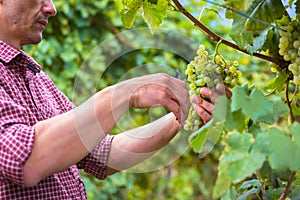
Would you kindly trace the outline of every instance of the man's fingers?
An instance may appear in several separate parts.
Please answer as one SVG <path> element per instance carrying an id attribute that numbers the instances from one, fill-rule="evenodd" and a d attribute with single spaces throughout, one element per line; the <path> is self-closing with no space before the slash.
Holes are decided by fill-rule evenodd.
<path id="1" fill-rule="evenodd" d="M 219 95 L 211 90 L 212 89 L 206 88 L 201 88 L 200 93 L 202 96 L 207 98 L 211 100 L 211 102 L 215 103 L 215 101 Z"/>
<path id="2" fill-rule="evenodd" d="M 204 124 L 211 120 L 212 116 L 211 113 L 207 112 L 207 110 L 206 110 L 202 107 L 198 105 L 195 105 L 194 109 L 198 115 L 199 115 L 202 120 Z"/>
<path id="3" fill-rule="evenodd" d="M 192 99 L 192 100 L 195 104 L 194 108 L 195 112 L 199 115 L 203 122 L 206 123 L 211 120 L 212 116 L 212 113 L 214 108 L 213 104 L 210 103 L 206 101 L 200 97 L 196 95 L 194 95 Z"/>
<path id="4" fill-rule="evenodd" d="M 199 96 L 195 95 L 192 97 L 192 101 L 197 105 L 201 107 L 211 113 L 212 113 L 213 109 L 214 109 L 214 105 L 211 103 L 207 101 L 206 101 L 202 98 Z"/>
<path id="5" fill-rule="evenodd" d="M 232 93 L 227 87 L 226 88 L 224 84 L 217 84 L 216 88 L 218 92 L 219 92 L 224 95 L 225 93 L 227 97 L 227 98 L 231 98 L 232 94 Z"/>

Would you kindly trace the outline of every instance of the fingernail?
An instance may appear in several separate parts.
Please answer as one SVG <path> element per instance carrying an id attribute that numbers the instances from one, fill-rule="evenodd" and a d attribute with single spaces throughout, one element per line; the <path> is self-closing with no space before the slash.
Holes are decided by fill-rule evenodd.
<path id="1" fill-rule="evenodd" d="M 208 91 L 208 89 L 206 88 L 201 88 L 200 91 L 200 93 L 207 93 Z"/>

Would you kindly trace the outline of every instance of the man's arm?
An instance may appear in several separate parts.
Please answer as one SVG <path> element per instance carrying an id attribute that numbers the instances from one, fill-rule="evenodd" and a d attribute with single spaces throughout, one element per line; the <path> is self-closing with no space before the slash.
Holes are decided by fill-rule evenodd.
<path id="1" fill-rule="evenodd" d="M 142 108 L 147 108 L 158 105 L 164 106 L 174 113 L 179 122 L 184 121 L 188 115 L 189 102 L 188 93 L 186 89 L 185 83 L 169 76 L 160 74 L 156 74 L 129 80 L 107 88 L 96 94 L 82 105 L 73 110 L 59 116 L 40 122 L 35 125 L 35 140 L 32 152 L 24 166 L 24 181 L 26 186 L 33 186 L 44 178 L 57 172 L 61 171 L 78 162 L 96 147 L 96 146 L 115 125 L 121 116 L 129 107 Z"/>

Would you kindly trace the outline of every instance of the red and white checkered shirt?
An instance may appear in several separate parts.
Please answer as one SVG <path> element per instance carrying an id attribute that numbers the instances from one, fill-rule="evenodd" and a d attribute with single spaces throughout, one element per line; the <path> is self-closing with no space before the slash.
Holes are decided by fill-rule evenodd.
<path id="1" fill-rule="evenodd" d="M 84 185 L 79 173 L 78 168 L 82 169 L 100 179 L 106 178 L 106 166 L 111 144 L 112 136 L 107 136 L 94 150 L 94 151 L 77 164 L 70 167 L 66 170 L 55 174 L 43 180 L 35 186 L 30 188 L 24 186 L 23 167 L 32 150 L 35 132 L 33 126 L 39 121 L 47 119 L 66 112 L 74 108 L 74 105 L 58 90 L 50 79 L 41 69 L 41 68 L 32 58 L 22 51 L 19 51 L 0 41 L 0 143 L 0 200 L 38 199 L 42 200 L 51 199 L 63 200 L 68 199 L 86 199 L 86 193 Z"/>

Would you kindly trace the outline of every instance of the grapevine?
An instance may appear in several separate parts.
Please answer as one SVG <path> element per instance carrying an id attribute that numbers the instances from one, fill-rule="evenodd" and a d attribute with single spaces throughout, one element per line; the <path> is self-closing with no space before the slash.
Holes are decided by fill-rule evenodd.
<path id="1" fill-rule="evenodd" d="M 284 16 L 282 20 L 280 20 L 281 29 L 283 29 L 279 31 L 280 36 L 279 45 L 279 54 L 284 57 L 282 58 L 286 61 L 290 61 L 291 62 L 288 67 L 289 71 L 293 74 L 293 80 L 294 84 L 299 85 L 300 85 L 300 28 L 300 24 L 299 20 L 295 19 L 292 20 L 286 16 Z M 276 70 L 271 70 L 274 71 Z"/>
<path id="2" fill-rule="evenodd" d="M 238 79 L 242 76 L 242 72 L 237 68 L 239 64 L 236 60 L 232 63 L 224 60 L 224 59 L 221 55 L 215 54 L 214 56 L 210 56 L 204 45 L 200 45 L 197 51 L 197 55 L 187 66 L 185 73 L 187 76 L 188 85 L 190 97 L 191 99 L 195 95 L 200 95 L 200 89 L 203 87 L 207 87 L 213 90 L 216 88 L 217 84 L 224 84 L 226 87 L 231 88 L 235 86 L 238 82 Z M 193 103 L 192 104 L 187 121 L 184 127 L 185 130 L 197 130 L 202 124 L 201 120 L 195 111 Z"/>

